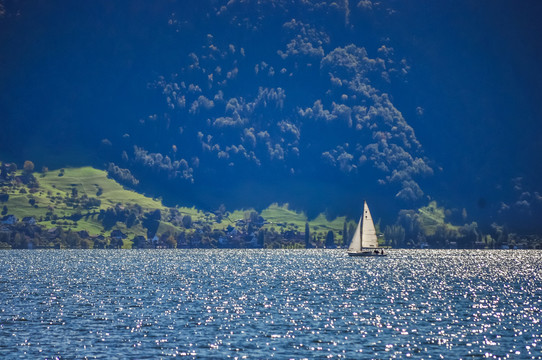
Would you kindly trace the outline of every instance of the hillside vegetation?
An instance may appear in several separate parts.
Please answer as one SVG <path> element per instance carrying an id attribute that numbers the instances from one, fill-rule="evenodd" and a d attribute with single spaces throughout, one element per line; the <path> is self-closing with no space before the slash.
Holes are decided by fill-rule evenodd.
<path id="1" fill-rule="evenodd" d="M 21 171 L 13 164 L 5 163 L 0 165 L 0 205 L 2 209 L 0 229 L 0 248 L 148 248 L 152 247 L 261 248 L 345 247 L 355 231 L 356 222 L 342 217 L 328 219 L 324 213 L 310 220 L 305 213 L 292 210 L 287 204 L 273 204 L 259 212 L 253 209 L 228 210 L 222 205 L 212 212 L 186 207 L 166 207 L 160 199 L 154 199 L 124 187 L 110 177 L 108 172 L 89 167 L 58 169 L 51 172 L 44 168 L 40 173 L 33 172 L 33 164 L 27 161 Z M 535 236 L 520 236 L 508 232 L 505 227 L 494 225 L 489 233 L 483 233 L 475 222 L 460 224 L 467 219 L 466 210 L 448 210 L 433 201 L 417 210 L 401 210 L 394 224 L 386 225 L 381 234 L 379 220 L 375 223 L 381 244 L 397 248 L 409 247 L 454 248 L 494 248 L 509 247 L 540 248 L 542 240 Z"/>
<path id="2" fill-rule="evenodd" d="M 158 239 L 164 247 L 189 246 L 248 246 L 246 242 L 240 241 L 239 234 L 243 234 L 243 239 L 249 238 L 250 246 L 287 247 L 302 247 L 305 226 L 308 222 L 313 246 L 321 246 L 329 231 L 333 232 L 335 238 L 341 243 L 345 217 L 340 217 L 330 221 L 322 214 L 310 221 L 305 214 L 290 210 L 287 205 L 273 204 L 259 213 L 252 209 L 237 210 L 230 212 L 223 208 L 212 213 L 188 207 L 165 207 L 161 201 L 125 188 L 109 177 L 108 172 L 90 167 L 60 169 L 38 173 L 32 171 L 7 169 L 8 164 L 4 164 L 1 179 L 2 213 L 4 219 L 13 214 L 18 220 L 36 221 L 35 226 L 41 228 L 44 233 L 59 230 L 69 234 L 86 237 L 88 241 L 83 246 L 95 246 L 96 239 L 104 239 L 102 246 L 112 246 L 112 238 L 120 230 L 123 236 L 120 247 L 127 248 L 135 246 L 133 241 L 137 237 L 145 238 L 148 246 L 151 239 Z M 39 247 L 65 246 L 54 241 L 47 241 Z M 224 241 L 233 240 L 232 229 L 237 236 L 236 241 Z M 33 237 L 26 235 L 26 242 L 32 241 Z M 260 233 L 260 243 L 253 239 Z M 113 246 L 119 247 L 117 241 Z"/>

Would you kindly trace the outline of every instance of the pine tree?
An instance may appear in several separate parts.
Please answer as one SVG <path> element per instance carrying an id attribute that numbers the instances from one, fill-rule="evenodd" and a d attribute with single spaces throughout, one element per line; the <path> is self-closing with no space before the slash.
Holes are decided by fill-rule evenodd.
<path id="1" fill-rule="evenodd" d="M 306 222 L 305 227 L 305 248 L 310 248 L 310 231 L 309 224 L 310 223 Z"/>
<path id="2" fill-rule="evenodd" d="M 335 246 L 334 238 L 334 234 L 332 230 L 329 230 L 326 236 L 325 245 L 326 248 L 334 248 Z"/>

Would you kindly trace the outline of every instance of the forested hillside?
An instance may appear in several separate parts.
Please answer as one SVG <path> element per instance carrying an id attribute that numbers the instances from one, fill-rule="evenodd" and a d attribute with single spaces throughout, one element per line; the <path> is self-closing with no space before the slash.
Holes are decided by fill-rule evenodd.
<path id="1" fill-rule="evenodd" d="M 164 206 L 162 199 L 153 199 L 124 187 L 111 177 L 118 176 L 118 171 L 110 166 L 109 172 L 88 167 L 51 170 L 44 168 L 35 173 L 32 161 L 26 161 L 20 171 L 14 163 L 2 163 L 0 175 L 0 204 L 2 211 L 0 234 L 0 248 L 171 248 L 184 247 L 282 248 L 323 247 L 331 248 L 347 246 L 355 230 L 357 220 L 340 217 L 332 219 L 323 213 L 310 218 L 304 213 L 289 209 L 287 204 L 280 205 L 274 204 L 259 212 L 253 209 L 227 209 L 223 204 L 211 212 L 193 208 Z M 490 233 L 483 233 L 475 222 L 456 226 L 466 219 L 465 209 L 461 215 L 445 209 L 432 202 L 428 206 L 415 210 L 401 210 L 395 222 L 383 225 L 377 216 L 377 227 L 382 245 L 397 248 L 409 247 L 456 248 L 500 248 L 504 246 L 531 248 L 540 246 L 540 239 L 535 236 L 521 236 L 510 234 L 506 228 L 495 225 Z"/>

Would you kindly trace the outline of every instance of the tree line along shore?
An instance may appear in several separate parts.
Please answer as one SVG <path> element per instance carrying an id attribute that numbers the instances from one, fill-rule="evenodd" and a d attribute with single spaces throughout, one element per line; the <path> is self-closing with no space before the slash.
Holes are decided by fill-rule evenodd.
<path id="1" fill-rule="evenodd" d="M 89 167 L 50 170 L 44 167 L 37 173 L 31 161 L 26 161 L 20 170 L 15 163 L 0 163 L 0 249 L 72 248 L 329 248 L 346 247 L 355 230 L 356 221 L 340 217 L 328 220 L 324 213 L 311 220 L 302 213 L 274 204 L 259 212 L 252 210 L 229 211 L 222 205 L 214 211 L 204 211 L 194 208 L 164 206 L 161 199 L 154 199 L 125 188 L 112 178 L 114 174 Z M 398 248 L 542 248 L 542 239 L 535 235 L 518 235 L 507 230 L 505 226 L 493 225 L 490 233 L 482 233 L 475 222 L 457 226 L 446 221 L 445 211 L 434 202 L 417 210 L 401 210 L 395 223 L 383 227 L 377 222 L 380 245 Z"/>

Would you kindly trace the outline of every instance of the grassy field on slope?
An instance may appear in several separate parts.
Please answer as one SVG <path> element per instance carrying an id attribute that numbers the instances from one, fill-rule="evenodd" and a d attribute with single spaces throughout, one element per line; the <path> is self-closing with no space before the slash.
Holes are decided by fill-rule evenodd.
<path id="1" fill-rule="evenodd" d="M 119 229 L 129 236 L 124 247 L 132 245 L 129 240 L 138 235 L 148 235 L 140 223 L 129 228 L 123 223 L 118 222 L 106 231 L 99 217 L 100 212 L 118 206 L 124 207 L 139 206 L 146 212 L 160 210 L 163 216 L 156 233 L 161 234 L 167 231 L 171 233 L 179 233 L 186 230 L 174 225 L 168 221 L 168 215 L 172 209 L 164 206 L 161 201 L 125 188 L 114 180 L 107 177 L 107 172 L 90 167 L 80 168 L 68 168 L 33 174 L 39 183 L 39 187 L 32 189 L 20 183 L 15 186 L 3 186 L 0 191 L 9 195 L 9 200 L 1 204 L 7 208 L 6 213 L 15 215 L 19 220 L 25 217 L 34 217 L 40 225 L 50 228 L 59 226 L 66 230 L 70 229 L 74 231 L 85 230 L 91 234 L 108 236 L 112 230 Z M 265 219 L 264 229 L 273 229 L 278 232 L 285 231 L 304 232 L 306 222 L 310 225 L 311 238 L 324 239 L 329 230 L 333 231 L 337 240 L 342 239 L 340 233 L 343 229 L 345 218 L 340 217 L 330 221 L 322 214 L 310 221 L 305 214 L 289 209 L 287 204 L 283 205 L 273 204 L 258 214 Z M 208 224 L 214 229 L 224 230 L 230 225 L 235 226 L 238 221 L 246 219 L 248 214 L 255 210 L 236 210 L 228 213 L 222 221 L 218 222 L 213 214 L 195 208 L 177 207 L 173 209 L 184 216 L 189 215 L 195 223 Z M 94 198 L 100 201 L 99 207 L 84 208 L 78 202 L 72 203 L 73 199 L 85 199 Z M 71 217 L 75 214 L 80 215 L 80 219 L 72 222 Z M 18 171 L 16 175 L 20 176 L 22 172 Z"/>
<path id="2" fill-rule="evenodd" d="M 41 188 L 54 192 L 59 192 L 64 195 L 70 195 L 73 188 L 77 189 L 80 195 L 84 194 L 90 197 L 98 197 L 101 201 L 101 209 L 106 209 L 118 203 L 128 205 L 133 204 L 137 204 L 145 209 L 156 209 L 165 210 L 165 207 L 158 201 L 147 197 L 134 191 L 128 190 L 124 188 L 114 180 L 108 178 L 105 171 L 96 169 L 91 167 L 84 167 L 80 168 L 66 168 L 63 176 L 59 176 L 60 171 L 53 171 L 46 173 L 44 177 L 40 176 L 38 178 Z M 97 195 L 100 189 L 102 194 Z"/>
<path id="3" fill-rule="evenodd" d="M 457 230 L 458 226 L 451 225 L 451 224 L 445 221 L 445 211 L 444 207 L 438 207 L 437 202 L 433 201 L 426 206 L 417 210 L 420 216 L 420 221 L 424 230 L 425 234 L 429 236 L 434 235 L 438 226 L 443 226 L 449 230 Z"/>
<path id="4" fill-rule="evenodd" d="M 165 208 L 159 201 L 151 199 L 133 191 L 127 190 L 113 180 L 108 178 L 106 172 L 89 167 L 81 168 L 68 168 L 62 171 L 63 177 L 60 170 L 52 171 L 36 176 L 39 183 L 39 188 L 37 192 L 32 193 L 27 190 L 21 191 L 22 187 L 6 191 L 10 196 L 7 206 L 12 208 L 9 212 L 19 217 L 30 216 L 38 218 L 45 215 L 49 206 L 53 206 L 60 216 L 69 216 L 75 212 L 74 208 L 64 205 L 59 199 L 72 196 L 74 188 L 79 197 L 83 195 L 98 198 L 101 202 L 100 209 L 106 209 L 118 203 L 125 204 L 137 204 L 146 210 L 155 209 L 165 210 Z M 31 198 L 35 200 L 34 206 L 30 202 Z"/>
<path id="5" fill-rule="evenodd" d="M 168 209 L 159 201 L 130 190 L 124 188 L 114 180 L 107 177 L 107 172 L 89 167 L 82 167 L 50 171 L 43 174 L 35 174 L 40 186 L 35 192 L 24 186 L 18 186 L 14 188 L 3 188 L 3 192 L 9 194 L 9 200 L 3 204 L 8 208 L 7 213 L 12 214 L 21 219 L 25 217 L 34 217 L 39 223 L 47 228 L 60 226 L 66 230 L 70 229 L 74 231 L 85 230 L 92 235 L 102 234 L 106 236 L 114 229 L 118 229 L 127 234 L 129 239 L 139 235 L 147 235 L 140 223 L 128 229 L 123 223 L 117 223 L 113 228 L 106 231 L 98 217 L 99 212 L 120 204 L 124 206 L 138 205 L 145 211 L 152 211 L 157 209 L 165 213 Z M 85 209 L 67 204 L 66 200 L 75 194 L 79 198 L 84 197 L 100 199 L 101 205 L 97 208 Z M 78 212 L 83 217 L 76 222 L 68 221 L 70 217 Z M 52 210 L 56 216 L 56 220 L 44 220 Z M 170 224 L 164 224 L 163 228 L 175 231 L 175 227 Z M 191 213 L 197 218 L 198 212 L 188 208 L 184 211 Z"/>
<path id="6" fill-rule="evenodd" d="M 328 220 L 323 212 L 314 219 L 309 220 L 305 213 L 296 211 L 289 209 L 288 204 L 280 205 L 276 204 L 272 204 L 259 214 L 265 219 L 266 223 L 263 228 L 268 229 L 274 228 L 276 230 L 305 232 L 305 223 L 309 222 L 311 237 L 315 235 L 317 239 L 323 240 L 326 236 L 329 230 L 333 231 L 337 240 L 343 238 L 339 233 L 343 231 L 345 217 L 338 217 L 332 220 Z M 233 222 L 243 219 L 246 213 L 255 210 L 243 211 L 235 211 L 229 214 L 229 219 Z M 348 222 L 353 224 L 353 221 Z"/>

